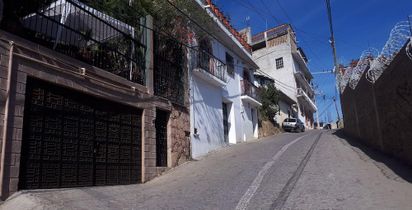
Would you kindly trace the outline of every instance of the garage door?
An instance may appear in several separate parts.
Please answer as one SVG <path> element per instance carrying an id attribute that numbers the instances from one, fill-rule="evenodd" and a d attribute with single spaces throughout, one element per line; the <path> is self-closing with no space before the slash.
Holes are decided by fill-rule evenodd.
<path id="1" fill-rule="evenodd" d="M 129 184 L 138 183 L 141 179 L 141 110 L 94 97 L 75 91 L 57 86 L 38 80 L 28 79 L 26 94 L 20 175 L 19 184 L 19 189 L 38 189 L 85 186 Z"/>

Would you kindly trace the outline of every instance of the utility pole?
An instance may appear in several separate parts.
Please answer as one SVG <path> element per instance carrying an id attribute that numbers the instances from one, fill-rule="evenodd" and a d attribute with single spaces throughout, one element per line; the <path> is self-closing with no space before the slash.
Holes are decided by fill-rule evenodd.
<path id="1" fill-rule="evenodd" d="M 317 129 L 320 129 L 319 118 L 319 107 L 317 106 L 316 93 L 314 98 L 315 106 L 316 106 L 318 110 L 316 112 L 317 125 Z"/>
<path id="2" fill-rule="evenodd" d="M 329 27 L 331 36 L 329 42 L 330 40 L 331 48 L 332 46 L 333 56 L 335 69 L 334 74 L 335 72 L 335 76 L 339 70 L 339 65 L 337 60 L 337 56 L 335 43 L 335 39 L 334 35 L 333 26 L 331 10 L 330 0 L 326 0 L 327 11 L 328 13 Z"/>
<path id="3" fill-rule="evenodd" d="M 334 33 L 333 28 L 332 14 L 330 0 L 324 0 L 326 1 L 327 13 L 328 13 L 329 27 L 331 36 L 330 39 L 330 43 L 332 48 L 333 54 L 334 63 L 335 69 L 334 73 L 336 78 L 341 72 L 340 73 L 339 63 L 338 63 L 336 50 Z M 337 112 L 338 122 L 341 122 L 340 117 L 336 102 L 336 95 L 333 99 L 335 104 L 335 107 Z M 337 93 L 336 89 L 335 90 Z M 339 128 L 339 125 L 338 126 Z"/>

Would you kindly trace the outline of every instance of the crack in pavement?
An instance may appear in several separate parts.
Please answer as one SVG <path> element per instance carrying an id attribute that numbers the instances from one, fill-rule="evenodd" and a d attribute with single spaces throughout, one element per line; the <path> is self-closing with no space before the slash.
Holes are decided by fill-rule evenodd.
<path id="1" fill-rule="evenodd" d="M 317 137 L 316 139 L 300 163 L 297 169 L 294 173 L 292 177 L 291 177 L 283 188 L 276 200 L 272 203 L 271 208 L 271 209 L 276 210 L 282 209 L 284 205 L 290 194 L 294 188 L 297 182 L 301 176 L 305 167 L 314 151 L 315 148 L 319 141 L 321 136 L 322 136 L 322 131 Z"/>

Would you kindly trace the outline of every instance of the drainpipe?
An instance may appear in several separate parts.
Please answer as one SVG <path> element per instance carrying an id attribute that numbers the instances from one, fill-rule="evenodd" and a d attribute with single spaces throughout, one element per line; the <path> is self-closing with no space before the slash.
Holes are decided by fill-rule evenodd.
<path id="1" fill-rule="evenodd" d="M 12 70 L 13 54 L 14 46 L 14 42 L 10 40 L 9 45 L 10 45 L 9 54 L 8 70 L 7 79 L 6 98 L 4 112 L 5 113 L 4 117 L 3 130 L 2 140 L 1 159 L 0 180 L 1 194 L 1 198 L 4 199 L 4 190 L 6 186 L 3 186 L 4 180 L 5 157 L 7 142 L 8 123 L 9 119 L 10 98 L 11 77 Z"/>

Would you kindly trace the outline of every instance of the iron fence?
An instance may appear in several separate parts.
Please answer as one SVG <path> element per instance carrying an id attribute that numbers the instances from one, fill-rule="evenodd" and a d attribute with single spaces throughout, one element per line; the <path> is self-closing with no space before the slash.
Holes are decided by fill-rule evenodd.
<path id="1" fill-rule="evenodd" d="M 241 94 L 249 96 L 257 100 L 258 101 L 260 101 L 260 98 L 258 92 L 258 88 L 251 82 L 247 80 L 241 80 L 241 84 L 242 90 Z"/>
<path id="2" fill-rule="evenodd" d="M 154 94 L 168 99 L 173 102 L 182 105 L 184 104 L 185 94 L 185 87 L 187 75 L 185 73 L 184 69 L 185 59 L 186 55 L 185 54 L 184 46 L 172 38 L 158 34 L 156 34 L 154 40 Z"/>
<path id="3" fill-rule="evenodd" d="M 225 82 L 227 81 L 226 74 L 226 65 L 220 60 L 214 56 L 205 51 L 199 48 L 198 53 L 198 59 L 197 66 L 202 69 L 206 71 L 219 79 Z"/>
<path id="4" fill-rule="evenodd" d="M 137 83 L 145 85 L 145 55 L 146 47 L 143 43 L 144 38 L 142 31 L 142 27 L 134 27 L 118 20 L 78 1 L 74 0 L 59 0 L 55 1 L 45 0 L 37 0 L 34 2 L 29 2 L 36 8 L 30 10 L 36 11 L 29 14 L 20 14 L 20 23 L 13 27 L 6 27 L 5 30 L 69 56 L 77 59 Z"/>

